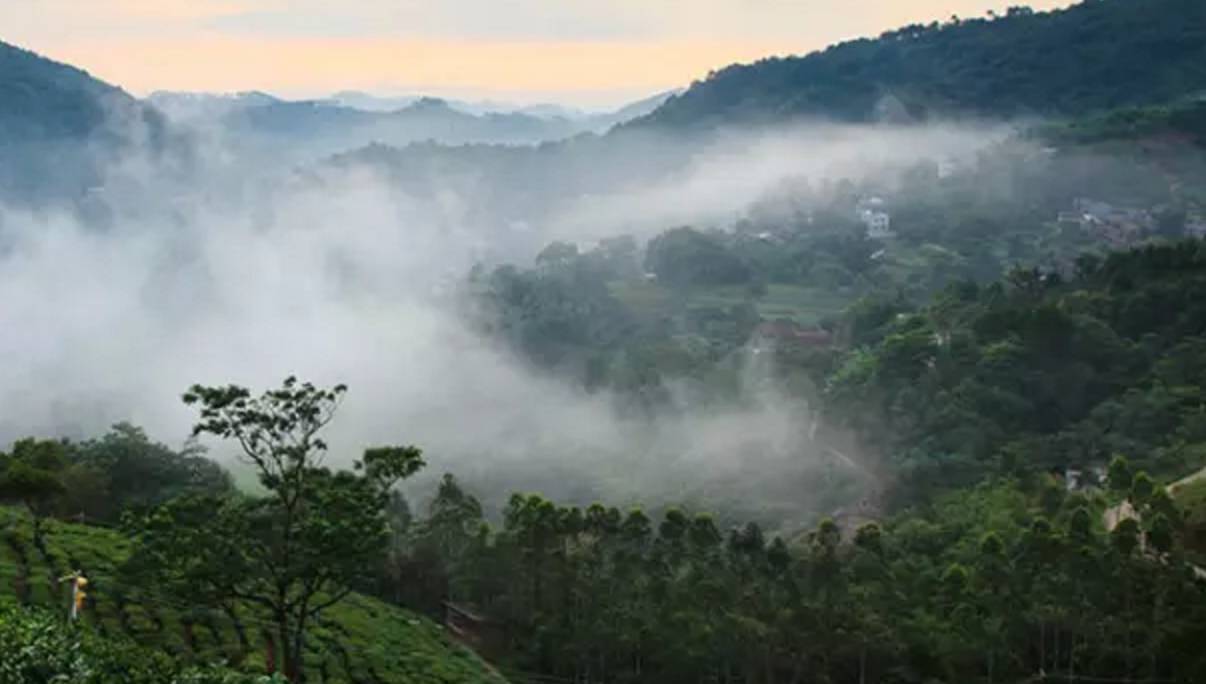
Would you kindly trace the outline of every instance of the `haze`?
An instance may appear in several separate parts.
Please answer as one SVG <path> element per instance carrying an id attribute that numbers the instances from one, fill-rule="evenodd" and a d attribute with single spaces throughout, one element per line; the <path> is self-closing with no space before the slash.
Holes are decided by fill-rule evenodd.
<path id="1" fill-rule="evenodd" d="M 90 436 L 118 421 L 133 421 L 170 444 L 184 440 L 194 415 L 177 398 L 193 382 L 271 386 L 290 373 L 327 384 L 346 381 L 353 390 L 332 432 L 337 461 L 344 465 L 366 444 L 405 441 L 423 445 L 432 464 L 427 476 L 456 471 L 493 501 L 520 487 L 585 502 L 597 497 L 650 503 L 704 499 L 713 489 L 758 491 L 760 510 L 780 521 L 804 519 L 817 503 L 800 485 L 834 468 L 827 446 L 812 443 L 808 406 L 775 392 L 766 359 L 743 352 L 741 402 L 720 406 L 693 401 L 687 387 L 668 387 L 679 400 L 650 420 L 624 418 L 623 397 L 585 391 L 526 364 L 501 345 L 479 334 L 462 313 L 455 287 L 484 252 L 527 264 L 539 246 L 554 238 L 587 241 L 627 231 L 644 238 L 679 222 L 724 227 L 784 179 L 861 178 L 895 165 L 975 152 L 1004 130 L 934 125 L 902 128 L 820 126 L 731 134 L 710 147 L 672 152 L 693 161 L 673 174 L 659 178 L 638 150 L 673 150 L 675 143 L 642 138 L 603 176 L 656 180 L 596 187 L 587 195 L 569 196 L 503 172 L 510 182 L 537 186 L 524 205 L 530 219 L 523 230 L 509 230 L 488 199 L 507 186 L 487 176 L 464 187 L 455 175 L 427 179 L 434 191 L 417 194 L 392 183 L 372 164 L 316 165 L 309 180 L 238 161 L 233 153 L 207 146 L 189 173 L 173 177 L 139 154 L 108 170 L 101 195 L 106 218 L 99 227 L 68 208 L 46 212 L 0 211 L 0 288 L 7 296 L 0 313 L 0 356 L 23 360 L 0 368 L 0 441 L 26 434 Z M 231 463 L 223 446 L 214 455 Z"/>
<path id="2" fill-rule="evenodd" d="M 387 94 L 418 92 L 449 97 L 527 102 L 550 100 L 585 107 L 612 107 L 651 93 L 681 87 L 719 67 L 773 55 L 804 53 L 844 39 L 867 35 L 908 23 L 976 16 L 1016 3 L 998 0 L 702 0 L 696 2 L 623 0 L 450 0 L 439 2 L 370 0 L 87 0 L 23 0 L 0 3 L 0 21 L 6 39 L 60 60 L 85 66 L 90 72 L 141 95 L 160 89 L 228 92 L 258 89 L 293 97 L 311 97 L 349 88 Z M 1070 4 L 1060 0 L 1030 2 L 1036 11 Z"/>

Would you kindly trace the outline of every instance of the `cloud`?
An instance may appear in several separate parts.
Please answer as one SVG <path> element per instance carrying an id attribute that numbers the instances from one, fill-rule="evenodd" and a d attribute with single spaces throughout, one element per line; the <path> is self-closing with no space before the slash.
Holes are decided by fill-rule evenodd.
<path id="1" fill-rule="evenodd" d="M 521 160 L 492 179 L 485 169 L 467 186 L 432 175 L 418 196 L 371 166 L 328 168 L 303 180 L 269 163 L 254 163 L 208 136 L 191 173 L 170 173 L 138 153 L 109 169 L 102 190 L 86 201 L 83 214 L 109 217 L 97 226 L 70 206 L 34 212 L 0 209 L 0 387 L 0 443 L 26 434 L 91 436 L 122 419 L 146 426 L 155 438 L 179 444 L 195 416 L 178 398 L 191 383 L 236 383 L 266 389 L 292 373 L 323 384 L 346 382 L 352 389 L 331 434 L 335 463 L 346 464 L 367 444 L 416 443 L 428 451 L 431 477 L 450 470 L 466 478 L 494 504 L 518 488 L 584 503 L 596 498 L 623 503 L 686 502 L 774 520 L 800 520 L 834 503 L 834 478 L 857 482 L 861 476 L 812 438 L 813 417 L 806 403 L 777 391 L 772 362 L 746 348 L 725 361 L 737 377 L 738 402 L 693 402 L 689 383 L 669 386 L 676 403 L 648 418 L 618 409 L 632 397 L 584 390 L 533 368 L 470 325 L 449 285 L 466 275 L 484 243 L 501 252 L 534 252 L 541 235 L 588 240 L 638 228 L 645 235 L 678 222 L 723 224 L 784 178 L 854 176 L 923 157 L 975 149 L 991 140 L 984 130 L 969 128 L 816 127 L 735 135 L 717 146 L 674 153 L 688 162 L 657 182 L 588 188 L 595 196 L 562 196 L 561 189 L 526 182 L 519 170 L 567 160 L 562 154 L 502 157 Z M 640 140 L 605 155 L 550 170 L 564 177 L 581 167 L 595 178 L 650 178 L 642 153 L 682 142 Z M 491 200 L 509 183 L 530 188 L 534 227 L 524 236 L 500 230 Z M 230 445 L 214 444 L 216 456 L 230 460 Z"/>

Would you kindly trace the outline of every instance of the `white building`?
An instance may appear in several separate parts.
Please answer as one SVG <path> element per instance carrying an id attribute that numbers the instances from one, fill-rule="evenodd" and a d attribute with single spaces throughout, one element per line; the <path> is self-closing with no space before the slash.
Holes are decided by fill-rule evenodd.
<path id="1" fill-rule="evenodd" d="M 891 216 L 886 212 L 868 209 L 864 209 L 859 212 L 859 220 L 863 223 L 866 228 L 866 234 L 869 239 L 881 240 L 891 238 L 895 236 L 891 229 Z"/>

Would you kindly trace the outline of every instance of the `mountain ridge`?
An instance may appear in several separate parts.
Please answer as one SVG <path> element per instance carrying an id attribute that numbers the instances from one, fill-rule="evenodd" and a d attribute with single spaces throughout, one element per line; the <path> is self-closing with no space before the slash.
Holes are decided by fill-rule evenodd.
<path id="1" fill-rule="evenodd" d="M 996 118 L 1075 116 L 1117 108 L 1164 103 L 1194 92 L 1206 92 L 1206 4 L 1195 0 L 1090 0 L 1064 9 L 1041 13 L 1017 6 L 1000 16 L 900 27 L 875 37 L 846 41 L 806 55 L 769 58 L 753 63 L 732 65 L 711 73 L 646 117 L 627 125 L 663 128 L 711 128 L 726 125 L 767 124 L 808 117 L 829 118 L 852 122 L 871 122 L 905 114 L 909 120 L 967 116 L 990 116 Z"/>

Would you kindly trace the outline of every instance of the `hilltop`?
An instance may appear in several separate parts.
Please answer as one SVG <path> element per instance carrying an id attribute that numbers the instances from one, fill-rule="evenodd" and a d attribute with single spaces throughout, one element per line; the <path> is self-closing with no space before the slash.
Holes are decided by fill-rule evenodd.
<path id="1" fill-rule="evenodd" d="M 0 117 L 0 144 L 21 140 L 36 141 L 71 139 L 80 140 L 106 128 L 112 116 L 140 118 L 149 123 L 153 121 L 155 113 L 123 90 L 95 78 L 81 69 L 54 61 L 15 46 L 0 41 Z"/>
<path id="2" fill-rule="evenodd" d="M 664 128 L 709 128 L 723 125 L 772 123 L 796 118 L 817 117 L 856 122 L 909 120 L 943 116 L 1060 117 L 1171 101 L 1206 89 L 1206 5 L 1196 0 L 1099 0 L 1043 14 L 1018 6 L 1001 16 L 905 26 L 874 38 L 854 39 L 805 56 L 777 58 L 720 69 L 636 124 Z"/>
<path id="3" fill-rule="evenodd" d="M 0 199 L 31 204 L 39 199 L 79 195 L 98 184 L 100 165 L 135 143 L 144 144 L 152 151 L 163 149 L 168 133 L 162 114 L 118 88 L 99 80 L 80 69 L 48 59 L 0 41 Z"/>

